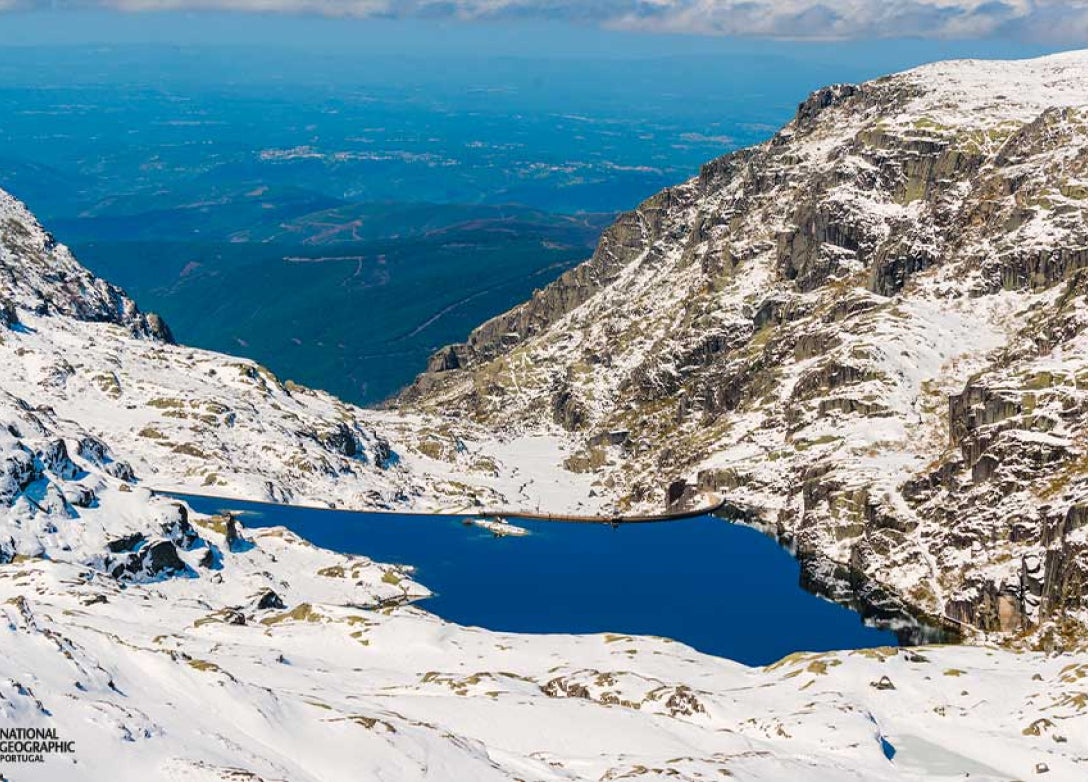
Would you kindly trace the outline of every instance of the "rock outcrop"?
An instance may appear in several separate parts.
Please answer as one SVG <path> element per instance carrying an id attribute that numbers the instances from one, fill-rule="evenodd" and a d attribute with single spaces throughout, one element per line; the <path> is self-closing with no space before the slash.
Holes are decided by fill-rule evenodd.
<path id="1" fill-rule="evenodd" d="M 0 324 L 9 327 L 17 321 L 17 308 L 29 309 L 38 314 L 61 314 L 80 320 L 118 324 L 125 327 L 135 335 L 166 342 L 174 341 L 169 328 L 159 315 L 142 313 L 134 302 L 119 288 L 95 276 L 77 262 L 67 248 L 46 232 L 24 205 L 6 192 L 0 191 Z"/>

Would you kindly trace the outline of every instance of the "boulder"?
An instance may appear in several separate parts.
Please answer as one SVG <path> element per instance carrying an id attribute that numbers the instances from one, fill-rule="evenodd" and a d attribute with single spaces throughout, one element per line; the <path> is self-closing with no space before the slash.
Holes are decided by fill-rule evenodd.
<path id="1" fill-rule="evenodd" d="M 271 590 L 267 590 L 256 600 L 256 610 L 282 610 L 286 609 L 286 605 L 277 593 Z"/>
<path id="2" fill-rule="evenodd" d="M 194 547 L 200 539 L 199 535 L 190 522 L 188 516 L 188 510 L 184 504 L 176 503 L 170 506 L 167 519 L 161 523 L 160 527 L 163 537 L 169 540 L 182 549 L 188 550 Z"/>
<path id="3" fill-rule="evenodd" d="M 18 312 L 13 303 L 9 300 L 5 298 L 0 298 L 0 327 L 8 329 L 12 329 L 19 324 Z"/>
<path id="4" fill-rule="evenodd" d="M 133 552 L 146 541 L 146 535 L 136 532 L 107 542 L 107 549 L 112 553 Z"/>
<path id="5" fill-rule="evenodd" d="M 146 544 L 136 550 L 114 557 L 107 557 L 107 570 L 113 578 L 120 580 L 144 581 L 179 575 L 189 572 L 189 568 L 180 557 L 174 544 L 167 540 L 160 540 Z"/>

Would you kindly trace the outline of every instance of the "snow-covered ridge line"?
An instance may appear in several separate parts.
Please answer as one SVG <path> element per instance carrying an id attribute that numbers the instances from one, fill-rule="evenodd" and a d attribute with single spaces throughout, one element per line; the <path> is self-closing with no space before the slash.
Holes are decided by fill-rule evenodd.
<path id="1" fill-rule="evenodd" d="M 502 463 L 510 454 L 551 463 L 564 445 L 548 437 L 517 444 L 497 442 L 481 427 L 455 426 L 436 418 L 364 410 L 279 377 L 251 360 L 175 345 L 167 325 L 156 315 L 145 315 L 121 289 L 93 275 L 47 232 L 21 202 L 0 188 L 0 363 L 5 369 L 0 389 L 54 410 L 110 440 L 143 481 L 158 488 L 209 492 L 243 498 L 363 509 L 446 510 L 515 504 L 524 481 Z M 542 465 L 534 475 L 552 486 L 534 496 L 533 507 L 542 497 L 554 510 L 593 510 L 602 504 L 587 500 L 588 489 L 569 495 L 561 481 L 563 470 Z"/>
<path id="2" fill-rule="evenodd" d="M 80 320 L 108 322 L 126 327 L 134 336 L 151 338 L 166 342 L 173 341 L 169 329 L 156 314 L 145 315 L 121 289 L 96 277 L 78 263 L 66 247 L 55 240 L 20 201 L 0 188 L 0 308 L 6 312 L 6 319 L 17 318 L 17 309 L 25 309 L 41 314 L 64 314 Z"/>

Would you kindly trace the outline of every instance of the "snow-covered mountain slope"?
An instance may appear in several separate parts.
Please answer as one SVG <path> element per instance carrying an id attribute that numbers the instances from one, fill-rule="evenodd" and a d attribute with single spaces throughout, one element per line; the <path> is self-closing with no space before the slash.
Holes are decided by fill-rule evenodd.
<path id="1" fill-rule="evenodd" d="M 530 480 L 538 489 L 532 503 L 545 502 L 548 507 L 588 507 L 588 483 L 570 494 L 561 467 L 532 468 L 532 454 L 553 465 L 562 443 L 544 437 L 523 448 L 498 442 L 479 426 L 451 424 L 433 417 L 365 411 L 325 394 L 282 380 L 252 361 L 173 344 L 168 327 L 156 315 L 146 315 L 119 289 L 92 275 L 46 232 L 21 203 L 0 190 L 0 389 L 37 406 L 47 405 L 61 417 L 81 422 L 91 433 L 109 440 L 145 486 L 239 497 L 345 507 L 444 510 L 475 506 L 502 507 L 519 498 L 518 487 Z M 511 451 L 528 464 L 528 477 L 503 463 Z"/>
<path id="2" fill-rule="evenodd" d="M 518 780 L 717 779 L 822 781 L 940 779 L 968 771 L 973 779 L 1080 779 L 1088 768 L 1087 657 L 961 647 L 798 654 L 761 670 L 709 657 L 666 639 L 614 635 L 529 637 L 450 625 L 410 604 L 427 593 L 405 569 L 319 550 L 282 528 L 246 530 L 229 517 L 204 517 L 132 485 L 110 446 L 74 423 L 5 395 L 0 398 L 0 538 L 0 723 L 5 728 L 53 730 L 74 751 L 46 755 L 43 763 L 0 762 L 0 771 L 13 780 L 218 780 Z"/>
<path id="3" fill-rule="evenodd" d="M 694 179 L 652 197 L 607 230 L 594 257 L 522 305 L 476 329 L 466 344 L 444 348 L 401 400 L 401 408 L 450 413 L 508 433 L 561 433 L 575 451 L 565 467 L 591 477 L 595 490 L 624 506 L 660 506 L 697 488 L 720 490 L 795 545 L 816 583 L 846 572 L 875 601 L 893 594 L 916 609 L 987 631 L 1022 634 L 1057 647 L 1086 634 L 1088 569 L 1086 452 L 1088 355 L 1088 51 L 1026 61 L 940 63 L 864 84 L 823 88 L 801 104 L 793 121 L 766 143 L 710 162 Z"/>

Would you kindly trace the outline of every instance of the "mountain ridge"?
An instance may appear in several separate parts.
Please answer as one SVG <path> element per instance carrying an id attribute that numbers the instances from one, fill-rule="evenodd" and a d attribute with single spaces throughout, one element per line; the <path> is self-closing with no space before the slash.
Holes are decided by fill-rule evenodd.
<path id="1" fill-rule="evenodd" d="M 0 244 L 0 303 L 14 318 L 16 308 L 29 309 L 40 315 L 53 314 L 67 315 L 80 320 L 112 323 L 127 327 L 134 336 L 145 336 L 165 342 L 173 342 L 169 328 L 158 315 L 141 313 L 135 302 L 119 288 L 95 276 L 79 264 L 65 246 L 55 240 L 20 201 L 0 189 L 0 229 L 2 233 Z"/>
<path id="2" fill-rule="evenodd" d="M 403 410 L 448 411 L 505 432 L 562 432 L 575 452 L 564 463 L 624 507 L 662 504 L 700 490 L 720 490 L 797 550 L 815 582 L 827 581 L 828 558 L 845 580 L 886 586 L 916 610 L 975 629 L 1061 646 L 1088 621 L 1078 590 L 1088 576 L 1081 511 L 1088 497 L 1079 444 L 1088 420 L 1079 388 L 1088 239 L 1088 51 L 1021 61 L 937 63 L 858 85 L 836 85 L 816 91 L 799 105 L 794 120 L 765 143 L 710 161 L 693 179 L 650 198 L 607 230 L 593 257 L 520 306 L 480 326 L 464 344 L 446 347 L 399 400 Z"/>

